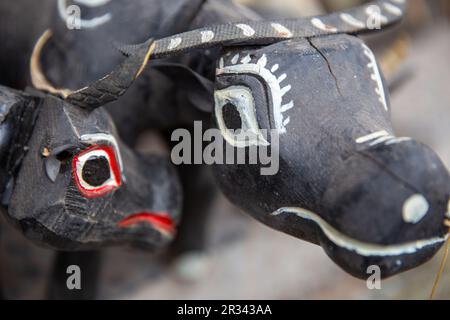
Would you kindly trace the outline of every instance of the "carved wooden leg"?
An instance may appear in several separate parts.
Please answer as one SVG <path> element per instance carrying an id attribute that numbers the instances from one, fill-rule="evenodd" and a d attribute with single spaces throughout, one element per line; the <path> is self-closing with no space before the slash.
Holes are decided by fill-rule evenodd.
<path id="1" fill-rule="evenodd" d="M 182 183 L 184 196 L 182 219 L 178 229 L 178 233 L 173 245 L 173 251 L 176 255 L 175 267 L 178 277 L 185 281 L 196 281 L 200 279 L 208 269 L 209 259 L 206 250 L 206 233 L 208 222 L 208 213 L 212 202 L 216 193 L 216 189 L 211 176 L 210 168 L 205 166 L 192 166 L 181 166 L 179 171 Z"/>
<path id="2" fill-rule="evenodd" d="M 183 211 L 182 220 L 179 227 L 177 237 L 174 244 L 179 255 L 190 251 L 203 251 L 205 248 L 205 238 L 208 219 L 208 211 L 217 192 L 217 189 L 214 183 L 211 171 L 209 167 L 201 165 L 183 165 L 178 168 L 183 188 Z"/>
<path id="3" fill-rule="evenodd" d="M 49 299 L 78 300 L 84 300 L 95 299 L 97 292 L 98 279 L 100 267 L 100 253 L 97 251 L 73 252 L 66 252 L 62 251 L 56 253 L 53 265 L 53 269 L 50 276 L 48 287 L 47 298 Z M 73 277 L 75 277 L 78 270 L 77 266 L 79 267 L 80 275 L 80 289 L 74 288 L 71 291 L 68 287 L 75 285 L 76 281 Z"/>

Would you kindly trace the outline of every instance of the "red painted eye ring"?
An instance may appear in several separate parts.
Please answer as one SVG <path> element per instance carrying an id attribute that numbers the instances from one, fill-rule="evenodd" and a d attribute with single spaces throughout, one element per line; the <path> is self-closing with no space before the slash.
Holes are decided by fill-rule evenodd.
<path id="1" fill-rule="evenodd" d="M 103 196 L 120 187 L 122 182 L 121 179 L 121 171 L 117 162 L 117 158 L 113 147 L 108 145 L 93 145 L 74 156 L 72 163 L 72 168 L 74 179 L 78 189 L 82 195 L 88 198 L 94 198 Z M 87 183 L 83 181 L 83 179 L 80 174 L 83 167 L 78 165 L 82 160 L 81 159 L 86 156 L 93 152 L 102 153 L 107 156 L 110 172 L 112 177 L 100 186 L 96 187 L 92 186 L 92 188 L 86 186 Z"/>

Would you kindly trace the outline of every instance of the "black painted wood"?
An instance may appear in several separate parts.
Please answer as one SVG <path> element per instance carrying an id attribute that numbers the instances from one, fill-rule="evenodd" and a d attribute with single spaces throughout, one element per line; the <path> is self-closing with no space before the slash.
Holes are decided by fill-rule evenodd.
<path id="1" fill-rule="evenodd" d="M 9 201 L 4 203 L 8 211 L 8 217 L 31 239 L 58 248 L 68 250 L 100 246 L 108 243 L 121 244 L 138 242 L 151 247 L 157 247 L 170 239 L 152 224 L 127 228 L 119 225 L 121 221 L 135 214 L 144 213 L 165 214 L 174 227 L 179 217 L 179 189 L 177 175 L 166 158 L 158 156 L 143 157 L 135 153 L 120 141 L 110 118 L 105 111 L 101 109 L 91 112 L 72 106 L 61 100 L 50 96 L 36 97 L 42 99 L 36 123 L 28 140 L 22 146 L 22 150 L 26 150 L 20 161 L 19 169 L 13 178 Z M 78 163 L 77 157 L 104 148 L 108 153 L 109 172 L 120 182 L 111 189 L 99 194 L 93 186 L 94 193 L 87 192 L 87 181 L 80 185 L 84 168 L 74 166 L 83 164 L 81 157 Z M 44 195 L 43 197 L 25 197 L 30 193 Z M 93 158 L 101 156 L 94 153 Z M 4 92 L 9 89 L 1 88 Z"/>
<path id="2" fill-rule="evenodd" d="M 223 55 L 223 66 L 219 66 L 215 89 L 223 93 L 235 86 L 248 87 L 254 96 L 256 116 L 260 129 L 276 129 L 276 103 L 273 97 L 280 93 L 268 88 L 269 83 L 259 74 L 246 73 L 246 65 L 259 64 L 260 68 L 271 70 L 275 64 L 279 67 L 272 74 L 281 81 L 281 88 L 291 88 L 282 92 L 282 106 L 291 103 L 293 107 L 280 114 L 283 120 L 289 119 L 279 137 L 279 171 L 274 175 L 261 175 L 262 164 L 250 165 L 215 165 L 215 172 L 222 189 L 233 202 L 262 222 L 276 229 L 320 245 L 333 260 L 353 276 L 367 278 L 367 268 L 371 265 L 379 266 L 384 277 L 415 267 L 431 258 L 444 242 L 449 229 L 444 224 L 450 192 L 449 173 L 436 154 L 428 147 L 412 139 L 395 137 L 390 118 L 389 96 L 383 82 L 378 86 L 375 60 L 367 46 L 359 38 L 345 35 L 282 42 L 270 46 L 231 51 Z M 415 221 L 408 221 L 408 216 L 417 209 L 423 214 Z M 429 244 L 422 247 L 411 249 L 418 243 L 424 241 Z M 252 58 L 245 62 L 234 62 L 248 56 Z M 227 73 L 229 68 L 237 68 L 237 72 Z M 223 116 L 215 110 L 215 120 Z M 244 106 L 250 114 L 251 106 Z M 428 206 L 421 211 L 420 205 Z"/>
<path id="3" fill-rule="evenodd" d="M 371 31 L 364 23 L 370 5 L 376 5 L 383 17 L 381 27 L 390 26 L 400 20 L 404 10 L 403 1 L 374 1 L 361 7 L 321 17 L 276 21 L 259 21 L 257 16 L 242 19 L 240 23 L 219 24 L 238 20 L 246 14 L 227 9 L 217 1 L 193 2 L 191 7 L 186 2 L 174 0 L 150 6 L 141 2 L 130 4 L 116 2 L 107 7 L 113 15 L 120 11 L 116 21 L 93 30 L 67 31 L 62 20 L 56 17 L 52 26 L 54 37 L 43 52 L 43 71 L 55 86 L 75 90 L 65 100 L 91 111 L 107 102 L 114 102 L 108 107 L 128 142 L 133 143 L 139 131 L 149 127 L 166 130 L 181 126 L 189 128 L 193 119 L 207 119 L 208 89 L 203 85 L 182 87 L 175 79 L 180 75 L 193 74 L 191 84 L 205 84 L 201 79 L 216 80 L 216 93 L 233 85 L 249 88 L 254 98 L 258 128 L 278 129 L 281 134 L 280 149 L 280 171 L 272 176 L 260 176 L 261 166 L 216 166 L 216 176 L 223 190 L 232 201 L 269 226 L 297 237 L 321 245 L 332 259 L 348 272 L 358 277 L 366 277 L 366 266 L 373 264 L 381 266 L 383 277 L 415 267 L 430 258 L 442 243 L 447 232 L 443 224 L 449 194 L 448 172 L 434 153 L 426 147 L 412 140 L 395 138 L 390 121 L 388 96 L 372 53 L 358 38 L 344 34 L 357 34 Z M 214 77 L 215 69 L 257 63 L 271 72 L 285 89 L 272 90 L 261 75 L 219 72 Z M 190 32 L 164 37 L 171 33 L 158 27 L 169 16 L 176 16 L 182 21 L 193 21 L 184 28 Z M 152 67 L 162 57 L 186 67 L 183 72 Z M 277 95 L 282 96 L 286 108 L 280 116 L 272 100 Z M 124 62 L 118 51 L 104 51 L 111 39 L 127 57 Z M 182 14 L 186 7 L 200 9 L 197 17 Z M 417 211 L 424 211 L 424 205 L 428 206 L 424 216 L 417 220 Z M 145 43 L 144 45 L 124 46 L 117 43 Z M 149 71 L 142 71 L 150 56 Z M 203 93 L 193 97 L 190 93 L 196 90 Z M 123 28 L 124 19 L 130 19 L 127 28 Z M 144 42 L 150 36 L 158 40 Z M 225 47 L 222 57 L 218 47 Z M 424 241 L 438 239 L 421 246 Z M 214 111 L 215 121 L 219 115 Z"/>

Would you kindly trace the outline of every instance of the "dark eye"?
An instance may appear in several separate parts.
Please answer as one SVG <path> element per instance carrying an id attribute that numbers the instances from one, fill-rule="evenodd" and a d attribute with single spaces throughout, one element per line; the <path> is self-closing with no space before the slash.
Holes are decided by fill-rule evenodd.
<path id="1" fill-rule="evenodd" d="M 231 104 L 232 103 L 227 103 L 226 105 L 222 107 L 222 113 L 225 124 L 225 125 L 228 129 L 237 130 L 242 128 L 242 121 L 241 116 L 235 105 Z"/>
<path id="2" fill-rule="evenodd" d="M 85 163 L 82 169 L 82 176 L 83 180 L 92 186 L 96 186 L 96 187 L 100 186 L 106 182 L 111 176 L 109 163 L 106 157 L 102 156 L 98 157 L 94 156 L 94 157 L 88 159 Z"/>
<path id="3" fill-rule="evenodd" d="M 74 178 L 79 191 L 85 196 L 90 198 L 103 196 L 118 188 L 121 184 L 121 174 L 116 160 L 116 156 L 113 148 L 109 146 L 102 146 L 94 145 L 81 152 L 74 157 L 72 165 L 74 173 Z"/>
<path id="4" fill-rule="evenodd" d="M 215 102 L 215 116 L 220 130 L 223 136 L 228 143 L 236 147 L 244 147 L 252 145 L 269 145 L 259 127 L 256 114 L 255 103 L 252 91 L 248 87 L 242 86 L 231 86 L 214 92 Z"/>

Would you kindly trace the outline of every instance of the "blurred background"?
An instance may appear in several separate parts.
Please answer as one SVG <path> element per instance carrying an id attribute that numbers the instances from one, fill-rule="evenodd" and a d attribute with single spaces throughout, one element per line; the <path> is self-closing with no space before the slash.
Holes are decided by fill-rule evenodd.
<path id="1" fill-rule="evenodd" d="M 268 228 L 241 212 L 220 196 L 216 200 L 210 216 L 208 236 L 208 251 L 205 255 L 186 258 L 175 263 L 169 263 L 165 253 L 154 254 L 122 248 L 104 249 L 99 298 L 104 299 L 401 299 L 426 299 L 430 294 L 443 252 L 438 253 L 433 260 L 418 268 L 382 282 L 382 290 L 368 290 L 365 282 L 347 275 L 328 258 L 320 247 L 299 240 Z M 410 0 L 408 16 L 403 25 L 389 32 L 366 39 L 377 55 L 391 90 L 392 115 L 394 126 L 399 136 L 410 136 L 431 146 L 440 156 L 449 169 L 450 166 L 450 0 Z M 23 239 L 21 235 L 8 227 L 2 235 L 2 273 L 8 299 L 40 299 L 44 297 L 46 281 L 53 256 L 52 251 L 40 248 Z M 356 5 L 365 1 L 355 0 L 235 0 L 265 16 L 289 17 L 315 15 Z M 446 267 L 437 294 L 437 298 L 450 299 L 450 260 Z"/>

